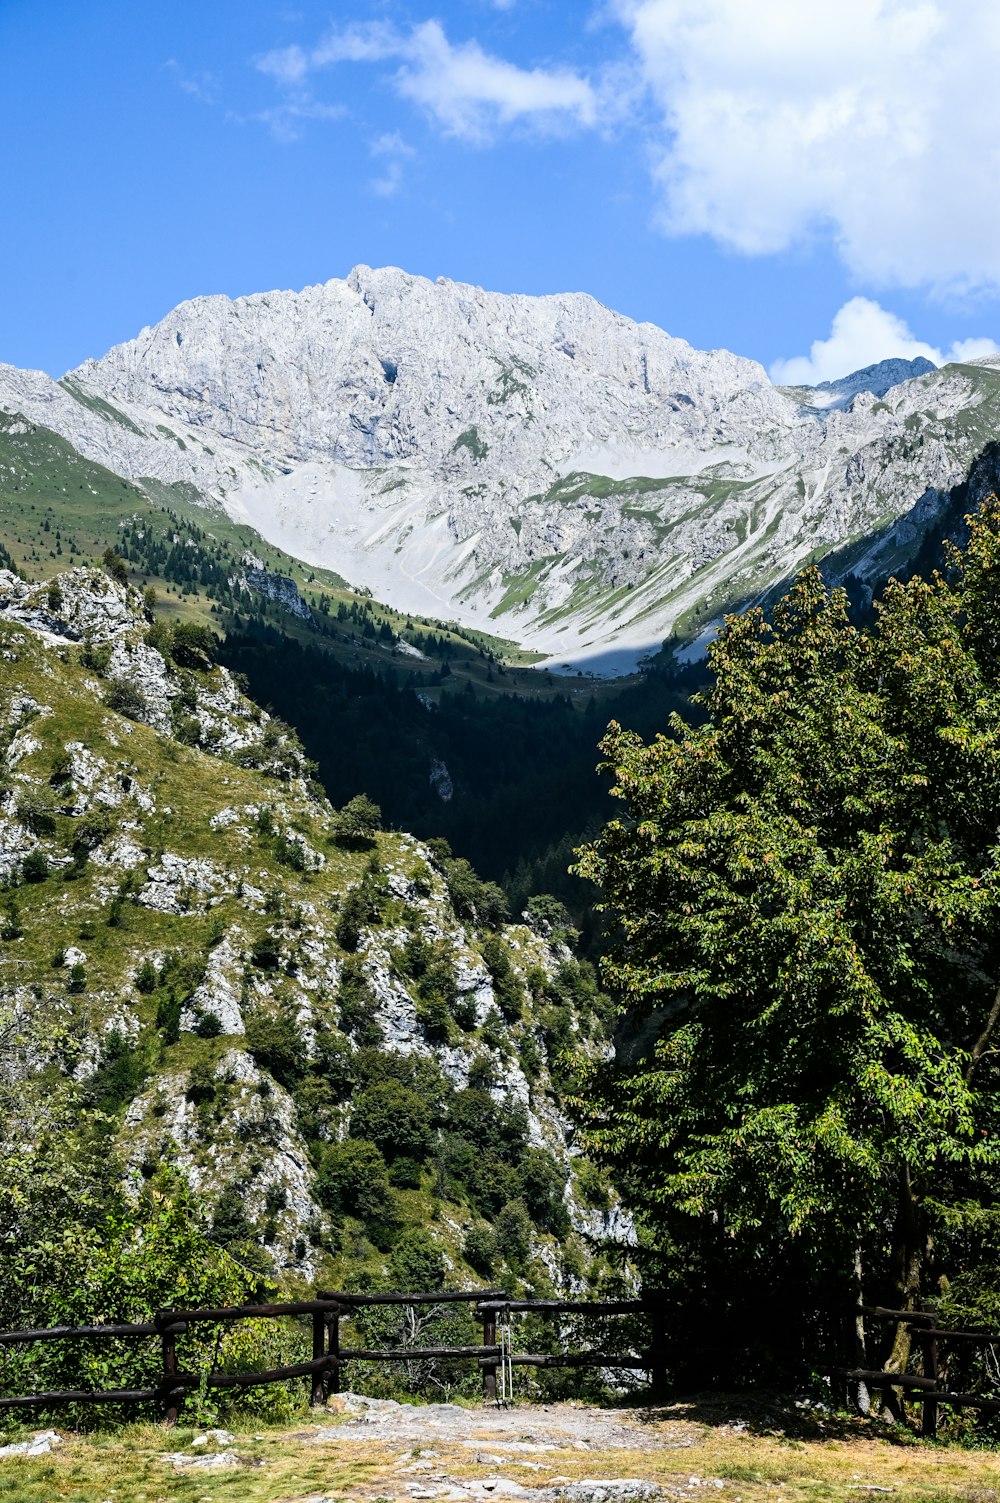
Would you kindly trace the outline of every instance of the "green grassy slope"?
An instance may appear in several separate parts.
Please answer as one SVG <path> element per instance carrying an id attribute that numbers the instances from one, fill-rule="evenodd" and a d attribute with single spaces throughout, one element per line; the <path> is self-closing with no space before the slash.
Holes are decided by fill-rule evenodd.
<path id="1" fill-rule="evenodd" d="M 98 562 L 106 548 L 114 547 L 127 559 L 134 584 L 151 584 L 159 591 L 161 612 L 169 617 L 210 620 L 216 628 L 249 620 L 268 621 L 298 641 L 315 643 L 344 665 L 365 665 L 432 693 L 444 661 L 460 682 L 468 681 L 483 692 L 510 690 L 542 696 L 556 692 L 549 678 L 521 670 L 540 656 L 488 634 L 398 612 L 349 587 L 335 572 L 307 566 L 266 543 L 254 529 L 236 523 L 185 487 L 149 479 L 134 485 L 80 455 L 64 438 L 15 416 L 0 413 L 0 544 L 28 579 L 38 580 L 65 566 Z M 301 619 L 260 593 L 234 587 L 246 552 L 256 555 L 273 574 L 293 581 L 309 610 Z M 423 657 L 398 648 L 405 641 Z"/>
<path id="2" fill-rule="evenodd" d="M 212 1214 L 218 1239 L 245 1259 L 268 1257 L 291 1279 L 379 1277 L 407 1237 L 425 1237 L 466 1280 L 501 1275 L 534 1288 L 550 1287 L 554 1269 L 599 1283 L 608 1273 L 570 1224 L 608 1202 L 600 1178 L 570 1159 L 555 1102 L 562 1048 L 600 1043 L 607 1015 L 589 974 L 543 928 L 504 927 L 501 896 L 463 865 L 394 832 L 347 844 L 291 733 L 240 695 L 227 675 L 161 622 L 150 628 L 131 591 L 128 622 L 80 641 L 44 638 L 9 613 L 60 611 L 80 626 L 76 603 L 127 598 L 101 575 L 78 569 L 21 601 L 0 599 L 0 1014 L 33 1031 L 34 1068 L 24 1096 L 38 1108 L 58 1085 L 108 1113 L 133 1169 L 146 1176 L 171 1156 L 192 1176 Z"/>

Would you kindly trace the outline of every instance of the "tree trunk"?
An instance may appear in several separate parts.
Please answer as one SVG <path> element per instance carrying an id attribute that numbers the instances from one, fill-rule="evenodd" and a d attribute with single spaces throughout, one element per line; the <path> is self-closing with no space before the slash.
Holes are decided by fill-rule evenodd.
<path id="1" fill-rule="evenodd" d="M 909 1166 L 903 1165 L 899 1175 L 899 1191 L 893 1253 L 894 1295 L 895 1308 L 902 1310 L 915 1310 L 919 1308 L 923 1267 L 927 1251 L 927 1235 L 918 1197 L 913 1187 Z M 909 1327 L 897 1323 L 890 1353 L 884 1363 L 884 1370 L 902 1374 L 907 1370 L 912 1347 L 912 1334 Z M 898 1423 L 904 1420 L 903 1391 L 886 1386 L 884 1399 L 888 1415 Z"/>
<path id="2" fill-rule="evenodd" d="M 853 1320 L 853 1338 L 854 1346 L 853 1359 L 855 1367 L 862 1370 L 868 1369 L 867 1344 L 864 1317 L 859 1309 Z M 859 1306 L 863 1305 L 863 1266 L 861 1245 L 854 1248 L 853 1266 L 855 1302 Z M 854 1387 L 853 1397 L 855 1406 L 861 1415 L 866 1416 L 870 1413 L 871 1401 L 868 1385 L 862 1380 L 858 1380 Z"/>

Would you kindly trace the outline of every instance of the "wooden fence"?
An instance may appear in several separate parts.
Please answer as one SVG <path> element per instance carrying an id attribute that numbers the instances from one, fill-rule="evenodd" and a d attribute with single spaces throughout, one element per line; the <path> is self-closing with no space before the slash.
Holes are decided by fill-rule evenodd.
<path id="1" fill-rule="evenodd" d="M 0 1333 L 0 1346 L 47 1342 L 160 1338 L 163 1376 L 155 1387 L 100 1390 L 57 1390 L 0 1398 L 0 1409 L 55 1407 L 64 1404 L 112 1404 L 159 1403 L 168 1422 L 175 1423 L 186 1392 L 202 1388 L 252 1388 L 304 1377 L 309 1385 L 311 1405 L 325 1404 L 328 1393 L 339 1391 L 342 1367 L 351 1362 L 409 1362 L 432 1359 L 456 1359 L 479 1363 L 485 1400 L 495 1402 L 498 1397 L 498 1373 L 503 1362 L 510 1367 L 562 1368 L 591 1367 L 647 1370 L 655 1387 L 665 1376 L 662 1323 L 654 1290 L 637 1300 L 606 1302 L 510 1299 L 504 1290 L 367 1293 L 319 1292 L 314 1300 L 212 1308 L 160 1310 L 146 1323 L 55 1327 Z M 262 1372 L 187 1374 L 179 1366 L 177 1341 L 195 1325 L 284 1317 L 312 1317 L 312 1359 Z M 341 1319 L 364 1307 L 441 1305 L 449 1303 L 474 1304 L 482 1322 L 483 1339 L 480 1345 L 446 1347 L 354 1348 L 341 1346 Z M 547 1316 L 571 1313 L 591 1318 L 629 1315 L 646 1315 L 653 1329 L 653 1345 L 644 1351 L 617 1353 L 601 1350 L 540 1354 L 513 1352 L 509 1339 L 498 1342 L 498 1321 L 515 1312 L 532 1312 Z"/>
<path id="2" fill-rule="evenodd" d="M 889 1326 L 894 1332 L 901 1327 L 910 1331 L 914 1339 L 913 1348 L 920 1360 L 921 1372 L 899 1372 L 861 1367 L 829 1367 L 825 1369 L 844 1379 L 882 1391 L 888 1399 L 896 1390 L 903 1398 L 917 1399 L 921 1409 L 921 1434 L 932 1437 L 937 1433 L 940 1407 L 966 1408 L 989 1414 L 1000 1413 L 1000 1398 L 982 1396 L 949 1388 L 947 1379 L 950 1349 L 973 1346 L 988 1349 L 1000 1345 L 1000 1333 L 953 1330 L 940 1327 L 932 1310 L 910 1311 L 896 1310 L 880 1306 L 858 1306 L 851 1313 Z"/>
<path id="3" fill-rule="evenodd" d="M 666 1381 L 666 1334 L 662 1296 L 648 1289 L 637 1300 L 575 1301 L 552 1299 L 512 1299 L 504 1290 L 360 1293 L 320 1290 L 313 1300 L 210 1308 L 160 1310 L 146 1323 L 53 1327 L 0 1333 L 0 1347 L 49 1342 L 87 1342 L 104 1339 L 159 1339 L 162 1375 L 155 1386 L 98 1390 L 56 1390 L 0 1398 L 0 1409 L 45 1408 L 66 1404 L 159 1404 L 168 1422 L 175 1422 L 186 1393 L 196 1389 L 252 1388 L 304 1378 L 313 1405 L 324 1404 L 329 1393 L 340 1391 L 342 1370 L 348 1363 L 460 1360 L 479 1365 L 485 1401 L 509 1395 L 512 1368 L 565 1369 L 589 1367 L 647 1372 L 653 1392 L 662 1391 Z M 819 1369 L 847 1383 L 863 1383 L 895 1402 L 915 1401 L 920 1405 L 922 1434 L 934 1436 L 942 1406 L 990 1414 L 1000 1413 L 1000 1398 L 961 1391 L 948 1384 L 950 1357 L 955 1349 L 1000 1347 L 1000 1333 L 952 1330 L 939 1327 L 933 1310 L 901 1311 L 875 1305 L 852 1308 L 848 1315 L 911 1331 L 919 1371 L 896 1372 L 857 1365 L 829 1364 Z M 312 1319 L 312 1357 L 308 1360 L 263 1371 L 186 1373 L 179 1362 L 178 1339 L 196 1326 L 285 1317 Z M 364 1308 L 396 1306 L 439 1306 L 454 1303 L 472 1304 L 482 1324 L 482 1344 L 462 1346 L 365 1348 L 341 1345 L 341 1322 Z M 510 1333 L 510 1316 L 518 1312 L 545 1316 L 576 1315 L 588 1323 L 628 1315 L 645 1317 L 650 1333 L 650 1345 L 635 1351 L 613 1351 L 601 1345 L 582 1350 L 541 1353 L 514 1351 Z"/>

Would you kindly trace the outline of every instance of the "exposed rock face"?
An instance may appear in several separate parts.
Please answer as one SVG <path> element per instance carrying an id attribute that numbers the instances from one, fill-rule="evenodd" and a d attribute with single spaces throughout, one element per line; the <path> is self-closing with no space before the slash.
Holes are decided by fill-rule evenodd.
<path id="1" fill-rule="evenodd" d="M 135 592 L 97 571 L 77 568 L 34 590 L 12 575 L 0 575 L 0 879 L 16 891 L 16 907 L 0 906 L 0 1016 L 60 1020 L 60 1039 L 31 1057 L 33 1075 L 46 1065 L 82 1087 L 123 1049 L 141 1051 L 144 1081 L 120 1101 L 121 1145 L 133 1170 L 148 1172 L 170 1155 L 212 1209 L 234 1193 L 277 1266 L 313 1276 L 340 1211 L 316 1190 L 323 1152 L 357 1132 L 355 1088 L 382 1078 L 382 1059 L 406 1060 L 435 1101 L 437 1142 L 455 1138 L 447 1105 L 465 1094 L 479 1123 L 518 1107 L 517 1152 L 555 1187 L 562 1231 L 576 1250 L 564 1269 L 562 1246 L 537 1206 L 532 1251 L 557 1286 L 577 1287 L 588 1248 L 608 1232 L 627 1242 L 632 1229 L 611 1198 L 600 1211 L 578 1190 L 572 1130 L 556 1099 L 550 1063 L 567 1044 L 598 1053 L 609 1048 L 593 993 L 567 991 L 572 958 L 557 934 L 511 924 L 489 934 L 458 918 L 446 866 L 409 835 L 380 834 L 362 851 L 338 844 L 335 812 L 317 793 L 292 735 L 244 698 L 230 674 L 204 657 L 197 669 L 183 666 L 185 639 L 149 621 Z M 461 1258 L 465 1231 L 486 1217 L 482 1201 L 457 1201 L 440 1217 L 452 1266 Z M 517 1179 L 504 1196 L 522 1218 Z M 403 1107 L 417 1092 L 396 1084 Z"/>
<path id="2" fill-rule="evenodd" d="M 301 619 L 310 619 L 311 611 L 299 594 L 297 585 L 293 579 L 267 571 L 264 562 L 251 553 L 246 553 L 242 560 L 243 568 L 237 582 L 244 588 L 260 593 L 279 604 L 288 613 Z"/>
<path id="3" fill-rule="evenodd" d="M 920 376 L 933 373 L 937 368 L 931 361 L 923 357 L 918 357 L 912 360 L 898 359 L 888 359 L 860 369 L 838 380 L 822 382 L 809 390 L 819 406 L 846 405 L 854 395 L 864 390 L 881 398 L 892 388 Z"/>
<path id="4" fill-rule="evenodd" d="M 922 500 L 932 506 L 961 479 L 1000 420 L 1000 373 L 988 362 L 932 370 L 927 362 L 887 361 L 819 390 L 777 390 L 759 365 L 723 351 L 700 352 L 649 324 L 637 325 L 583 295 L 513 297 L 361 266 L 342 282 L 239 299 L 199 298 L 57 384 L 41 374 L 0 367 L 0 406 L 46 425 L 122 476 L 184 482 L 300 559 L 328 566 L 401 608 L 478 624 L 550 651 L 559 660 L 658 642 L 671 630 L 709 622 L 721 606 L 770 586 L 805 559 L 905 516 Z M 300 615 L 307 607 L 280 579 L 251 565 L 246 580 Z"/>

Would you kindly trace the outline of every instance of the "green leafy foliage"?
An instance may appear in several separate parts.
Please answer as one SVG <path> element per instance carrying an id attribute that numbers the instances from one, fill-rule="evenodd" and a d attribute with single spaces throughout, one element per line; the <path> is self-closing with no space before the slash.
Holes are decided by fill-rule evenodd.
<path id="1" fill-rule="evenodd" d="M 888 585 L 871 634 L 850 624 L 845 593 L 828 589 L 815 569 L 802 575 L 768 620 L 757 610 L 730 619 L 711 652 L 714 685 L 700 697 L 706 724 L 672 721 L 671 733 L 649 743 L 613 724 L 602 746 L 624 811 L 580 857 L 580 870 L 601 884 L 621 937 L 607 966 L 633 1046 L 612 1070 L 592 1070 L 578 1101 L 591 1151 L 612 1168 L 640 1213 L 668 1272 L 758 1294 L 778 1277 L 807 1310 L 819 1289 L 901 1305 L 927 1296 L 956 1274 L 933 1230 L 942 1217 L 962 1221 L 961 1205 L 991 1205 L 998 1187 L 995 1029 L 1000 1018 L 1000 859 L 995 812 L 1000 803 L 1000 505 L 992 499 L 974 521 L 966 553 L 952 555 L 952 577 Z"/>
<path id="2" fill-rule="evenodd" d="M 374 837 L 381 827 L 382 815 L 379 806 L 362 793 L 350 799 L 338 813 L 334 822 L 334 835 L 338 843 L 350 849 L 368 849 L 374 842 Z"/>

